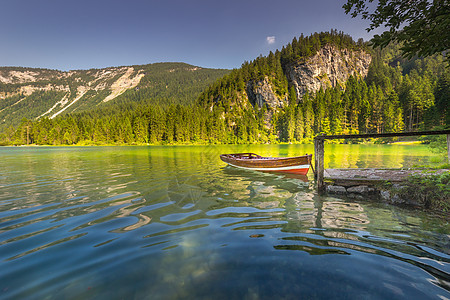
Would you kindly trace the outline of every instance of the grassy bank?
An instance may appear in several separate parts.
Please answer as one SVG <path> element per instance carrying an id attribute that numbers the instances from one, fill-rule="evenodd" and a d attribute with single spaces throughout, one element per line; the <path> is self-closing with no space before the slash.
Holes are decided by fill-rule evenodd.
<path id="1" fill-rule="evenodd" d="M 408 199 L 415 202 L 428 209 L 446 212 L 450 212 L 450 171 L 447 171 L 440 174 L 435 174 L 431 172 L 427 174 L 413 175 L 408 177 L 406 181 L 402 183 L 400 188 L 392 188 L 392 192 L 396 194 L 401 198 Z"/>

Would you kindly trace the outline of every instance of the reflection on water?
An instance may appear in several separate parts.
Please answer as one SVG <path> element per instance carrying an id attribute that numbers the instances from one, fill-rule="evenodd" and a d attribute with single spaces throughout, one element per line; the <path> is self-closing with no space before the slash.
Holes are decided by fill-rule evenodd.
<path id="1" fill-rule="evenodd" d="M 37 148 L 0 148 L 0 298 L 211 298 L 299 298 L 408 298 L 450 298 L 450 248 L 448 215 L 432 215 L 426 212 L 405 210 L 371 202 L 340 199 L 318 196 L 308 178 L 239 170 L 224 165 L 218 158 L 219 153 L 252 152 L 273 156 L 311 153 L 310 145 L 170 147 Z M 393 153 L 389 146 L 326 145 L 326 164 L 333 167 L 387 167 L 427 160 L 427 152 L 421 148 L 412 155 L 404 149 Z"/>

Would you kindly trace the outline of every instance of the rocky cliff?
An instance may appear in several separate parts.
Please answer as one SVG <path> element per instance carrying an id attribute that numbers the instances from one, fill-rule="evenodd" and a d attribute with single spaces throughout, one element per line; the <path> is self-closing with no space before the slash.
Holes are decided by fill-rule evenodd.
<path id="1" fill-rule="evenodd" d="M 347 49 L 340 49 L 335 46 L 330 45 L 326 45 L 313 56 L 303 61 L 297 61 L 286 66 L 286 75 L 290 83 L 294 86 L 299 100 L 307 91 L 316 93 L 320 88 L 325 89 L 331 87 L 341 86 L 344 88 L 344 84 L 351 75 L 364 77 L 367 75 L 371 59 L 371 55 L 363 51 L 355 51 Z"/>
<path id="2" fill-rule="evenodd" d="M 271 85 L 267 77 L 260 81 L 250 81 L 247 83 L 246 90 L 247 96 L 249 100 L 252 105 L 257 105 L 261 107 L 265 104 L 272 109 L 276 109 L 284 106 L 284 104 L 286 101 L 286 97 L 281 98 L 277 96 L 273 90 Z"/>
<path id="3" fill-rule="evenodd" d="M 300 100 L 307 91 L 311 93 L 317 92 L 320 88 L 325 89 L 338 86 L 345 88 L 345 83 L 350 76 L 360 76 L 364 78 L 367 74 L 372 59 L 369 53 L 360 50 L 340 49 L 336 46 L 330 45 L 325 45 L 314 55 L 306 59 L 297 60 L 283 66 L 284 72 L 289 85 L 294 87 L 298 98 Z M 287 102 L 287 93 L 280 95 L 274 92 L 274 87 L 267 76 L 262 80 L 250 80 L 246 85 L 246 94 L 249 101 L 252 105 L 257 105 L 260 107 L 265 104 L 270 108 L 275 110 L 284 106 Z"/>

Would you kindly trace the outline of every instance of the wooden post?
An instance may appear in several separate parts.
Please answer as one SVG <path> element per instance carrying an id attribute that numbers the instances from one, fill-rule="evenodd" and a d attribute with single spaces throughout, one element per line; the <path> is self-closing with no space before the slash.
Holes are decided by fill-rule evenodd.
<path id="1" fill-rule="evenodd" d="M 447 134 L 447 147 L 448 161 L 450 164 L 450 134 Z"/>
<path id="2" fill-rule="evenodd" d="M 325 139 L 316 137 L 314 143 L 315 153 L 314 151 L 315 160 L 316 178 L 317 188 L 319 193 L 323 192 L 325 188 L 324 183 L 324 140 Z"/>

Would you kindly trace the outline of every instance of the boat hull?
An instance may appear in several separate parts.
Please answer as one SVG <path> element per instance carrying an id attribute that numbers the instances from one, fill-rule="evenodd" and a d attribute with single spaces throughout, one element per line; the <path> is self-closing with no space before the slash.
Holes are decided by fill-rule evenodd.
<path id="1" fill-rule="evenodd" d="M 308 155 L 295 157 L 281 158 L 264 157 L 251 153 L 239 153 L 237 154 L 224 154 L 220 156 L 221 160 L 233 167 L 250 170 L 253 170 L 265 172 L 276 172 L 306 175 L 309 170 L 312 155 Z"/>

